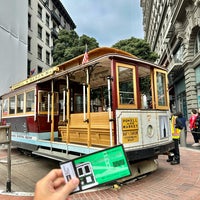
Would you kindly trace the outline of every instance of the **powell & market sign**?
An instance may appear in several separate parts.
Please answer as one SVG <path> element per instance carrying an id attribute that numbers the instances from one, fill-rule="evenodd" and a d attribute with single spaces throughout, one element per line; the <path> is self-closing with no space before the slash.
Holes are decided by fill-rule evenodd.
<path id="1" fill-rule="evenodd" d="M 52 68 L 51 68 L 41 73 L 35 75 L 27 79 L 16 84 L 12 86 L 11 85 L 11 90 L 14 90 L 20 87 L 34 82 L 41 79 L 46 77 L 54 73 L 54 72 L 59 70 L 59 68 L 58 67 L 54 67 Z"/>

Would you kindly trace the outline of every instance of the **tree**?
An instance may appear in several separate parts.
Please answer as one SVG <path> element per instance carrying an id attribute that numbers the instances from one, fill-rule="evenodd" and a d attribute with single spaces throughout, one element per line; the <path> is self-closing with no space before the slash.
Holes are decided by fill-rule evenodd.
<path id="1" fill-rule="evenodd" d="M 136 56 L 145 60 L 147 60 L 153 62 L 158 58 L 158 55 L 150 50 L 150 46 L 149 45 L 145 40 L 132 37 L 129 39 L 121 40 L 112 46 L 114 48 L 115 48 L 126 51 Z"/>
<path id="2" fill-rule="evenodd" d="M 96 40 L 97 39 L 84 35 L 83 35 L 79 37 L 77 33 L 74 30 L 68 31 L 64 29 L 59 31 L 58 37 L 55 41 L 55 43 L 53 51 L 53 57 L 54 63 L 53 61 L 53 66 L 61 63 L 71 59 L 75 57 L 84 53 L 85 51 L 85 46 L 87 43 L 87 49 L 88 51 L 95 48 L 99 47 L 99 45 Z"/>

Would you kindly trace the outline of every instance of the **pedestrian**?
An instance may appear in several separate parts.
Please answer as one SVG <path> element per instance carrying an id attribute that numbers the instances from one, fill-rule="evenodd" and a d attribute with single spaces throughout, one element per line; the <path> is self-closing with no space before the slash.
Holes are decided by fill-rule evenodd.
<path id="1" fill-rule="evenodd" d="M 76 189 L 79 184 L 79 179 L 77 178 L 72 178 L 69 182 L 65 183 L 65 180 L 63 176 L 62 171 L 61 169 L 55 169 L 53 170 L 52 170 L 43 178 L 36 183 L 34 198 L 34 200 L 69 200 L 69 196 L 71 192 L 72 192 Z"/>
<path id="2" fill-rule="evenodd" d="M 191 116 L 189 120 L 189 127 L 194 139 L 194 144 L 191 146 L 195 147 L 200 146 L 199 142 L 199 138 L 198 135 L 195 130 L 195 123 L 197 116 L 197 111 L 196 109 L 192 109 L 191 114 Z"/>
<path id="3" fill-rule="evenodd" d="M 180 159 L 179 142 L 180 138 L 181 130 L 182 127 L 176 128 L 176 124 L 178 124 L 181 122 L 177 121 L 178 118 L 177 113 L 176 115 L 172 115 L 171 120 L 171 128 L 172 138 L 174 142 L 174 149 L 172 149 L 169 153 L 168 157 L 167 162 L 170 162 L 172 166 L 173 165 L 180 164 Z"/>
<path id="4" fill-rule="evenodd" d="M 176 115 L 178 117 L 177 120 L 181 122 L 181 124 L 184 129 L 185 137 L 185 141 L 187 137 L 187 131 L 186 118 L 184 117 L 182 112 L 177 112 Z"/>

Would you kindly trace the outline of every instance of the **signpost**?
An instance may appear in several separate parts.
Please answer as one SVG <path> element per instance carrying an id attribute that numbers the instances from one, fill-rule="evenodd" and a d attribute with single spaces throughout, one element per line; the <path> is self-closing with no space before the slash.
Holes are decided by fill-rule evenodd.
<path id="1" fill-rule="evenodd" d="M 6 144 L 8 145 L 7 156 L 7 166 L 8 170 L 6 187 L 6 192 L 11 192 L 11 126 L 9 125 L 3 125 L 5 126 L 0 126 L 0 144 Z"/>

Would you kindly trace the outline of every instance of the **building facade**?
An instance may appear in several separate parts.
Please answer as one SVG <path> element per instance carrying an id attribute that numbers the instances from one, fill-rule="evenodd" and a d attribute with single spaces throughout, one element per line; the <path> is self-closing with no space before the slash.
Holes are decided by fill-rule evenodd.
<path id="1" fill-rule="evenodd" d="M 0 62 L 1 60 L 0 67 L 0 95 L 8 91 L 10 86 L 15 83 L 21 80 L 21 78 L 26 78 L 26 72 L 24 69 L 26 65 L 27 55 L 27 19 L 28 5 L 27 0 L 2 0 L 0 8 Z"/>
<path id="2" fill-rule="evenodd" d="M 143 10 L 143 23 L 145 35 L 145 39 L 149 42 L 151 49 L 159 55 L 159 58 L 156 62 L 161 65 L 166 67 L 168 69 L 169 85 L 171 112 L 182 111 L 187 118 L 190 117 L 191 109 L 196 108 L 194 109 L 200 108 L 200 0 L 141 0 L 140 4 Z"/>
<path id="3" fill-rule="evenodd" d="M 27 77 L 31 76 L 30 75 L 39 73 L 47 69 L 51 66 L 53 62 L 52 53 L 54 42 L 58 35 L 59 30 L 63 29 L 70 30 L 74 30 L 76 27 L 73 21 L 60 1 L 61 0 L 28 0 L 28 46 L 27 72 Z"/>

